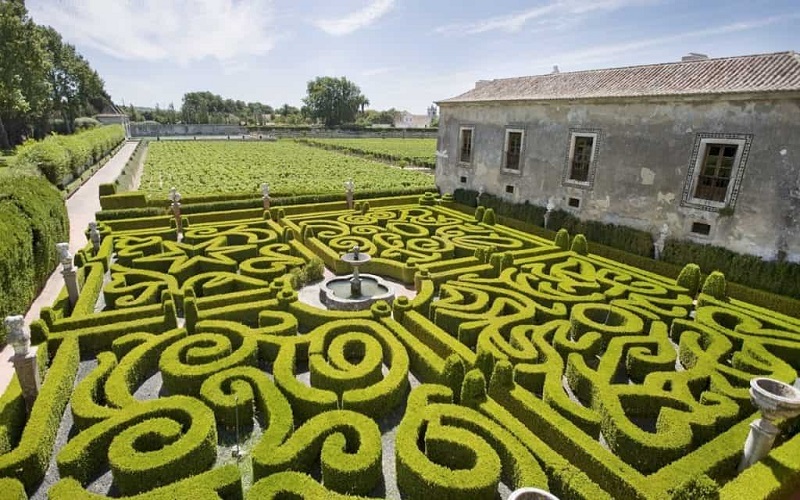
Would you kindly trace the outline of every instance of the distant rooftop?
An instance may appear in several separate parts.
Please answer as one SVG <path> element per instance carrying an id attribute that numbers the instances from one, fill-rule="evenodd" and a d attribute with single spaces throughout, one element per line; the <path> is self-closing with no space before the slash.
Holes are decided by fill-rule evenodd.
<path id="1" fill-rule="evenodd" d="M 678 96 L 762 92 L 800 91 L 800 54 L 793 51 L 711 59 L 699 54 L 691 54 L 679 62 L 560 73 L 556 68 L 552 74 L 492 80 L 477 81 L 475 88 L 459 96 L 443 100 L 441 104 L 454 103 L 532 100 L 549 100 L 657 96 Z"/>

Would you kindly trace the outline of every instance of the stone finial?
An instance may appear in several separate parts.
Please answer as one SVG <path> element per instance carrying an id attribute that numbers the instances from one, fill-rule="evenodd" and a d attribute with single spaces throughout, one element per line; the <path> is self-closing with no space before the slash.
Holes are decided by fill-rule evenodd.
<path id="1" fill-rule="evenodd" d="M 270 189 L 269 183 L 263 183 L 262 182 L 261 187 L 262 196 L 266 198 L 269 197 Z"/>
<path id="2" fill-rule="evenodd" d="M 56 248 L 58 252 L 59 256 L 59 262 L 63 265 L 65 270 L 72 269 L 73 256 L 69 250 L 69 243 L 66 242 L 56 243 Z"/>
<path id="3" fill-rule="evenodd" d="M 6 317 L 4 323 L 7 330 L 7 342 L 12 345 L 16 355 L 23 356 L 27 355 L 30 349 L 30 333 L 25 331 L 24 326 L 24 317 L 20 315 Z"/>
<path id="4" fill-rule="evenodd" d="M 172 187 L 169 193 L 168 198 L 173 204 L 178 203 L 181 201 L 181 194 L 177 191 L 176 187 Z"/>
<path id="5" fill-rule="evenodd" d="M 90 240 L 92 243 L 96 252 L 99 249 L 101 241 L 101 236 L 99 231 L 98 226 L 96 221 L 90 221 L 89 224 L 89 232 Z"/>
<path id="6" fill-rule="evenodd" d="M 352 178 L 350 178 L 343 183 L 346 192 L 351 193 L 354 191 L 355 184 Z"/>
<path id="7" fill-rule="evenodd" d="M 556 207 L 553 198 L 549 198 L 547 203 L 546 206 L 546 211 L 548 212 L 552 212 Z"/>

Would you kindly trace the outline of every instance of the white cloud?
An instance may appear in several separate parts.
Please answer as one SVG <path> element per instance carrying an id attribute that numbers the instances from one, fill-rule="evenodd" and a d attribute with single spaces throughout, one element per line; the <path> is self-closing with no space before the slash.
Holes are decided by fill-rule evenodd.
<path id="1" fill-rule="evenodd" d="M 273 48 L 275 38 L 272 34 L 274 14 L 271 0 L 148 0 L 126 1 L 94 0 L 67 0 L 56 2 L 44 0 L 28 0 L 27 5 L 32 17 L 37 23 L 53 26 L 68 41 L 79 46 L 95 49 L 122 60 L 173 61 L 182 64 L 209 57 L 228 64 L 242 57 L 264 54 Z"/>
<path id="2" fill-rule="evenodd" d="M 682 32 L 668 35 L 594 47 L 590 49 L 572 51 L 554 55 L 545 60 L 538 61 L 545 67 L 555 63 L 560 65 L 563 72 L 567 66 L 578 66 L 609 61 L 619 56 L 628 56 L 639 51 L 655 47 L 671 46 L 687 40 L 702 39 L 707 42 L 712 37 L 756 29 L 791 20 L 800 18 L 800 14 L 791 14 L 787 15 L 780 15 L 748 20 L 710 28 Z M 712 52 L 709 57 L 716 57 Z M 680 59 L 676 57 L 676 61 Z"/>
<path id="3" fill-rule="evenodd" d="M 506 15 L 493 17 L 476 22 L 455 23 L 437 27 L 436 32 L 449 35 L 466 35 L 479 34 L 498 30 L 512 33 L 519 31 L 526 25 L 533 22 L 540 26 L 559 26 L 564 27 L 572 25 L 583 18 L 588 14 L 598 11 L 611 11 L 630 6 L 654 3 L 650 0 L 596 0 L 589 2 L 581 0 L 556 0 L 549 3 L 526 10 Z"/>
<path id="4" fill-rule="evenodd" d="M 390 11 L 394 7 L 395 0 L 374 0 L 361 9 L 338 19 L 323 19 L 313 22 L 317 27 L 329 34 L 335 36 L 347 35 L 373 23 Z"/>

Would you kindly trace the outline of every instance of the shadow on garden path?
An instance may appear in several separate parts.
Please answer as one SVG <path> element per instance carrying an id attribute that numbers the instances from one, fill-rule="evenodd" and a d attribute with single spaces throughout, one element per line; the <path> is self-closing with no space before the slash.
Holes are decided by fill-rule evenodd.
<path id="1" fill-rule="evenodd" d="M 70 224 L 70 233 L 69 238 L 70 252 L 74 254 L 88 243 L 84 232 L 95 217 L 95 213 L 101 209 L 99 201 L 99 185 L 114 182 L 132 154 L 139 141 L 128 141 L 104 166 L 83 185 L 66 201 L 66 205 Z M 55 301 L 64 284 L 60 265 L 49 278 L 39 295 L 34 301 L 24 317 L 26 326 L 39 317 L 42 307 L 49 306 Z M 0 354 L 0 394 L 3 394 L 14 373 L 13 367 L 10 361 L 13 354 L 13 349 L 9 344 Z M 56 252 L 54 247 L 51 251 Z"/>

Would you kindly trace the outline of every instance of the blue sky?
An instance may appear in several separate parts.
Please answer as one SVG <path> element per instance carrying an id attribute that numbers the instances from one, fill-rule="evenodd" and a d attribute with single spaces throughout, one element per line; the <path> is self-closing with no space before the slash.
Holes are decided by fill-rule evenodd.
<path id="1" fill-rule="evenodd" d="M 117 103 L 166 107 L 171 101 L 178 108 L 184 92 L 206 90 L 231 98 L 280 105 L 284 103 L 300 106 L 308 81 L 317 76 L 345 76 L 359 85 L 374 109 L 399 108 L 422 114 L 431 102 L 466 92 L 477 80 L 549 73 L 554 65 L 565 71 L 676 61 L 691 51 L 719 57 L 800 49 L 800 11 L 796 0 L 740 0 L 718 1 L 684 0 L 495 0 L 490 2 L 473 0 L 291 0 L 27 0 L 28 9 L 37 23 L 53 26 L 88 59 L 105 80 L 107 89 Z"/>

